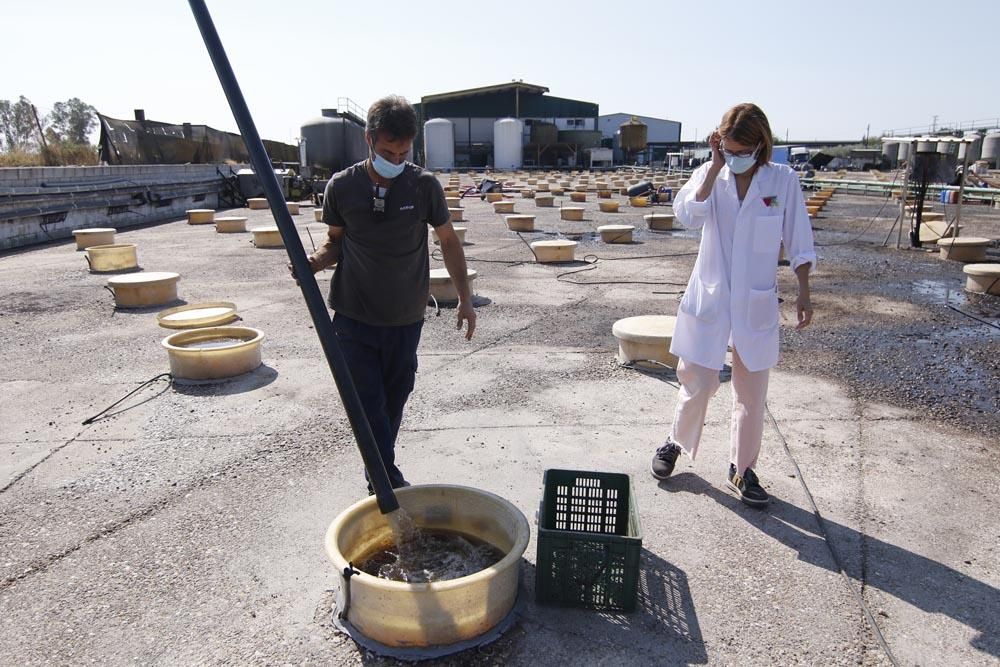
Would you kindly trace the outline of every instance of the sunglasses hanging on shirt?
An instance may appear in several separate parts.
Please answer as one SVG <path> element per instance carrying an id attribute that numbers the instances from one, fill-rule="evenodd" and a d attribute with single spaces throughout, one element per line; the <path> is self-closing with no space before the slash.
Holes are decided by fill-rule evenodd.
<path id="1" fill-rule="evenodd" d="M 376 218 L 380 219 L 385 216 L 386 204 L 386 197 L 388 188 L 382 187 L 377 185 L 373 185 L 373 195 L 372 212 Z"/>

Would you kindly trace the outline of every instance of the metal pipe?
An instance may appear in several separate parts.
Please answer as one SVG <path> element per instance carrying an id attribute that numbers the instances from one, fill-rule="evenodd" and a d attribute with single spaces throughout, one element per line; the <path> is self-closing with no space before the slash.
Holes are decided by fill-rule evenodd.
<path id="1" fill-rule="evenodd" d="M 281 189 L 204 0 L 189 0 L 192 11 L 250 156 L 252 165 L 260 180 L 290 259 L 350 422 L 381 512 L 386 514 L 396 510 L 399 506 L 350 373 L 335 334 L 331 320 L 296 229 L 287 208 Z"/>
<path id="2" fill-rule="evenodd" d="M 953 238 L 957 237 L 961 218 L 968 167 L 968 155 L 970 145 L 966 145 L 965 153 L 963 159 L 962 174 L 958 193 L 957 210 L 952 233 Z"/>

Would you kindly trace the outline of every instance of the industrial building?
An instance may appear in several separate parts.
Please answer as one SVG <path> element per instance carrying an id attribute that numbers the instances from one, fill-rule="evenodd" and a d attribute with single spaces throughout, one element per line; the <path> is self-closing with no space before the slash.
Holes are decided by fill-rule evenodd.
<path id="1" fill-rule="evenodd" d="M 590 150 L 600 148 L 602 135 L 598 127 L 599 104 L 547 95 L 549 88 L 513 80 L 508 83 L 424 96 L 416 106 L 421 130 L 415 143 L 415 156 L 418 162 L 432 169 L 493 167 L 503 169 L 537 166 L 573 166 L 585 164 Z"/>
<path id="2" fill-rule="evenodd" d="M 667 153 L 678 150 L 681 139 L 681 122 L 627 113 L 615 113 L 598 116 L 598 128 L 602 134 L 604 145 L 612 147 L 614 163 L 637 163 L 643 164 L 653 161 L 660 162 L 664 160 Z M 632 156 L 622 148 L 620 127 L 629 121 L 638 121 L 646 126 L 647 148 Z"/>
<path id="3" fill-rule="evenodd" d="M 677 151 L 680 144 L 681 122 L 622 113 L 600 116 L 597 103 L 551 96 L 547 87 L 518 81 L 507 83 L 423 96 L 414 106 L 418 116 L 418 134 L 414 143 L 413 160 L 430 169 L 445 170 L 464 168 L 518 169 L 524 167 L 586 167 L 662 162 L 669 151 Z M 304 174 L 316 169 L 324 173 L 332 173 L 363 158 L 367 153 L 364 137 L 364 111 L 347 98 L 339 98 L 337 108 L 322 109 L 322 115 L 302 124 Z M 627 140 L 623 135 L 623 128 L 628 128 Z"/>

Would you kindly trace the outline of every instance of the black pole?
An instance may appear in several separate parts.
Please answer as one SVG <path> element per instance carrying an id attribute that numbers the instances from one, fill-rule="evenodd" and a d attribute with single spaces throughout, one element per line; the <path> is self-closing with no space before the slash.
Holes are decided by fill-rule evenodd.
<path id="1" fill-rule="evenodd" d="M 252 165 L 262 185 L 299 283 L 351 425 L 380 510 L 384 514 L 396 510 L 399 506 L 350 373 L 338 342 L 325 304 L 283 196 L 281 189 L 204 0 L 188 0 L 196 21 L 248 151 Z"/>

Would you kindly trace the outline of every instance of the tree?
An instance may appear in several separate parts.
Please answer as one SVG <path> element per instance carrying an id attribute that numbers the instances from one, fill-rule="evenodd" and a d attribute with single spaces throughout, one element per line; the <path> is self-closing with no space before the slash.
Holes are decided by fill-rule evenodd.
<path id="1" fill-rule="evenodd" d="M 8 151 L 29 149 L 36 144 L 37 130 L 31 102 L 23 94 L 15 104 L 7 100 L 0 100 L 0 132 L 4 140 L 4 149 Z"/>
<path id="2" fill-rule="evenodd" d="M 52 132 L 62 141 L 78 144 L 87 144 L 89 134 L 97 123 L 96 109 L 78 98 L 74 97 L 64 102 L 56 102 L 46 120 Z"/>

